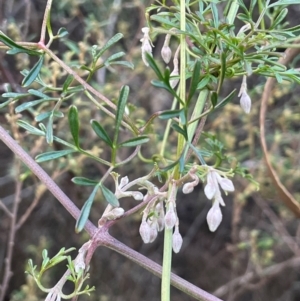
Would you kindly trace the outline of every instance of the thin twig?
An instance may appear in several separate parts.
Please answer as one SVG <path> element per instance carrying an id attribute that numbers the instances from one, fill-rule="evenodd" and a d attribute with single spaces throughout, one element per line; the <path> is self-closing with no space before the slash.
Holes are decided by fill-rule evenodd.
<path id="1" fill-rule="evenodd" d="M 276 79 L 270 77 L 266 82 L 263 93 L 261 101 L 260 118 L 260 138 L 263 152 L 267 167 L 271 178 L 278 192 L 278 194 L 281 199 L 290 210 L 299 218 L 300 216 L 300 206 L 299 202 L 297 202 L 293 196 L 286 188 L 281 182 L 275 170 L 272 166 L 270 158 L 267 147 L 265 136 L 265 118 L 267 110 L 268 100 L 272 91 Z M 294 59 L 293 58 L 300 53 L 300 48 L 294 49 L 290 48 L 285 51 L 285 55 L 278 61 L 285 66 Z"/>
<path id="2" fill-rule="evenodd" d="M 262 270 L 259 276 L 262 278 L 265 277 L 274 277 L 277 275 L 283 275 L 284 270 L 288 268 L 290 268 L 299 269 L 300 265 L 300 257 L 295 257 L 291 259 L 290 259 L 278 264 L 273 265 Z M 241 285 L 245 283 L 249 283 L 254 280 L 257 279 L 258 275 L 253 271 L 251 271 L 242 276 L 236 278 L 230 281 L 226 284 L 218 288 L 213 294 L 219 297 L 224 296 L 228 293 L 230 289 L 235 289 Z"/>
<path id="3" fill-rule="evenodd" d="M 106 232 L 101 232 L 101 241 L 99 241 L 99 245 L 105 246 L 119 253 L 134 262 L 141 266 L 155 275 L 161 278 L 162 272 L 162 267 L 158 264 L 143 255 L 128 247 L 111 236 Z M 222 301 L 222 300 L 192 284 L 178 276 L 172 273 L 171 276 L 171 285 L 172 285 L 185 293 L 189 295 L 197 300 L 208 301 Z"/>
<path id="4" fill-rule="evenodd" d="M 3 281 L 1 286 L 0 301 L 3 301 L 5 296 L 6 291 L 8 287 L 10 279 L 13 273 L 12 272 L 11 267 L 13 251 L 15 239 L 16 229 L 17 214 L 19 205 L 21 192 L 23 183 L 24 182 L 20 181 L 19 177 L 16 177 L 15 182 L 15 195 L 11 216 L 9 238 L 7 245 L 7 251 L 5 261 L 5 268 L 3 277 Z M 20 161 L 18 160 L 15 164 L 16 173 L 20 175 Z"/>
<path id="5" fill-rule="evenodd" d="M 6 206 L 2 201 L 1 199 L 0 202 L 0 208 L 4 209 L 3 210 L 9 218 L 11 218 L 14 216 L 12 214 Z"/>
<path id="6" fill-rule="evenodd" d="M 50 14 L 52 4 L 52 0 L 48 0 L 46 6 L 44 15 L 43 20 L 41 31 L 40 39 L 40 43 L 46 44 L 45 43 L 46 31 L 48 19 Z"/>
<path id="7" fill-rule="evenodd" d="M 0 139 L 21 159 L 23 163 L 27 165 L 30 169 L 45 185 L 48 189 L 60 202 L 72 216 L 76 219 L 78 219 L 80 215 L 80 211 L 76 206 L 51 178 L 21 147 L 6 131 L 1 125 L 0 128 Z M 88 221 L 85 226 L 86 231 L 91 235 L 95 232 L 97 228 L 89 221 Z"/>

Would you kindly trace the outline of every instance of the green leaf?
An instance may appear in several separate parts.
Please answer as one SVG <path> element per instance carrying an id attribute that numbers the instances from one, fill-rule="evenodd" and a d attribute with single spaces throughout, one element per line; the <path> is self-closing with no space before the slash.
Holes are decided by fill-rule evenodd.
<path id="1" fill-rule="evenodd" d="M 195 92 L 199 83 L 200 74 L 201 70 L 201 64 L 199 60 L 196 60 L 195 66 L 194 67 L 192 76 L 190 85 L 189 92 L 187 100 L 187 103 L 189 103 Z"/>
<path id="2" fill-rule="evenodd" d="M 59 29 L 57 35 L 60 39 L 61 38 L 69 34 L 67 30 L 65 29 L 67 28 L 62 27 L 60 28 Z"/>
<path id="3" fill-rule="evenodd" d="M 184 110 L 182 109 L 178 110 L 167 110 L 165 111 L 161 114 L 159 116 L 160 119 L 165 120 L 180 116 L 181 114 Z"/>
<path id="4" fill-rule="evenodd" d="M 29 132 L 29 133 L 40 136 L 45 136 L 45 132 L 44 132 L 22 120 L 18 120 L 17 123 L 21 128 L 23 128 Z"/>
<path id="5" fill-rule="evenodd" d="M 69 74 L 66 79 L 63 85 L 63 91 L 64 93 L 67 92 L 68 89 L 73 80 L 74 76 L 70 74 Z"/>
<path id="6" fill-rule="evenodd" d="M 163 81 L 156 80 L 152 80 L 151 83 L 154 86 L 158 88 L 162 88 L 165 89 L 173 95 L 171 96 L 173 96 L 183 105 L 184 105 L 183 101 L 180 98 L 176 93 L 170 86 L 169 83 L 167 84 Z"/>
<path id="7" fill-rule="evenodd" d="M 2 42 L 9 47 L 11 48 L 13 48 L 6 52 L 9 54 L 23 53 L 27 53 L 29 55 L 36 55 L 40 56 L 41 54 L 40 52 L 32 50 L 27 49 L 19 45 L 12 40 L 1 31 L 0 32 L 0 41 Z"/>
<path id="8" fill-rule="evenodd" d="M 94 186 L 99 184 L 99 182 L 94 180 L 91 180 L 87 178 L 83 177 L 75 177 L 70 180 L 77 185 L 86 186 Z"/>
<path id="9" fill-rule="evenodd" d="M 107 57 L 106 62 L 110 62 L 115 60 L 119 58 L 124 56 L 126 53 L 124 52 L 120 52 L 116 53 L 112 55 L 108 58 Z"/>
<path id="10" fill-rule="evenodd" d="M 269 30 L 272 29 L 276 28 L 279 24 L 280 25 L 286 16 L 288 12 L 288 10 L 289 9 L 285 8 L 281 10 L 280 10 L 279 14 L 278 14 L 273 22 L 270 27 Z"/>
<path id="11" fill-rule="evenodd" d="M 90 213 L 91 207 L 94 201 L 94 199 L 99 188 L 99 185 L 98 185 L 96 186 L 95 186 L 92 192 L 87 200 L 83 206 L 81 210 L 80 215 L 77 221 L 76 220 L 75 232 L 78 233 L 82 231 L 88 219 Z"/>
<path id="12" fill-rule="evenodd" d="M 280 0 L 276 2 L 268 5 L 268 9 L 269 8 L 277 6 L 289 5 L 296 4 L 300 4 L 300 1 L 298 0 Z"/>
<path id="13" fill-rule="evenodd" d="M 52 111 L 51 113 L 48 120 L 47 124 L 46 133 L 46 140 L 48 144 L 52 145 L 53 141 L 53 116 Z"/>
<path id="14" fill-rule="evenodd" d="M 202 151 L 197 149 L 193 144 L 189 142 L 189 146 L 191 147 L 198 158 L 202 165 L 206 165 L 206 163 L 202 156 L 203 156 L 203 153 L 207 154 L 208 153 L 207 151 L 205 152 L 206 151 L 202 152 Z"/>
<path id="15" fill-rule="evenodd" d="M 133 70 L 134 68 L 134 64 L 127 61 L 113 61 L 108 63 L 110 64 L 108 65 L 121 65 L 129 68 Z"/>
<path id="16" fill-rule="evenodd" d="M 33 89 L 29 89 L 28 92 L 32 95 L 39 97 L 43 99 L 48 99 L 51 98 L 47 95 L 38 90 Z"/>
<path id="17" fill-rule="evenodd" d="M 161 24 L 165 24 L 171 26 L 169 27 L 173 27 L 178 28 L 178 24 L 170 20 L 169 18 L 163 17 L 157 15 L 153 15 L 150 17 L 152 21 L 153 20 L 154 20 Z"/>
<path id="18" fill-rule="evenodd" d="M 40 163 L 43 162 L 53 160 L 70 154 L 76 152 L 76 150 L 62 150 L 58 151 L 53 151 L 41 154 L 36 156 L 35 158 L 36 162 Z"/>
<path id="19" fill-rule="evenodd" d="M 147 61 L 149 65 L 153 70 L 156 74 L 158 78 L 160 81 L 164 81 L 164 77 L 162 73 L 156 63 L 152 56 L 153 55 L 150 55 L 147 51 L 145 55 L 146 57 L 146 61 Z"/>
<path id="20" fill-rule="evenodd" d="M 179 161 L 180 157 L 179 159 L 175 161 L 171 164 L 165 167 L 159 169 L 164 172 L 165 172 L 171 169 L 177 165 Z"/>
<path id="21" fill-rule="evenodd" d="M 113 145 L 116 146 L 117 144 L 118 136 L 121 124 L 125 110 L 126 105 L 129 93 L 129 87 L 127 86 L 122 86 L 119 97 L 117 107 L 116 117 L 115 124 L 115 132 L 114 136 Z"/>
<path id="22" fill-rule="evenodd" d="M 4 93 L 3 92 L 2 97 L 6 98 L 10 98 L 19 99 L 25 97 L 29 95 L 28 93 L 20 93 L 10 92 L 6 92 L 8 93 Z"/>
<path id="23" fill-rule="evenodd" d="M 60 111 L 48 111 L 50 112 L 45 112 L 41 113 L 35 117 L 35 121 L 40 122 L 49 117 L 52 113 L 54 117 L 56 117 L 60 118 L 64 117 L 64 114 Z"/>
<path id="24" fill-rule="evenodd" d="M 211 101 L 213 108 L 216 106 L 218 99 L 218 95 L 214 90 L 211 95 Z"/>
<path id="25" fill-rule="evenodd" d="M 235 95 L 236 89 L 234 89 L 230 94 L 218 103 L 215 107 L 216 108 L 214 109 L 219 108 L 223 107 L 233 99 Z"/>
<path id="26" fill-rule="evenodd" d="M 102 184 L 101 183 L 100 188 L 102 192 L 103 196 L 108 203 L 114 207 L 119 207 L 120 205 L 118 200 L 114 193 L 113 193 L 107 188 Z"/>
<path id="27" fill-rule="evenodd" d="M 205 77 L 201 79 L 202 80 L 198 83 L 197 88 L 197 90 L 201 90 L 206 87 L 206 86 L 209 82 L 210 81 L 210 77 L 209 76 L 205 76 Z"/>
<path id="28" fill-rule="evenodd" d="M 252 15 L 252 14 L 257 2 L 257 0 L 251 0 L 249 8 L 249 13 L 251 17 Z"/>
<path id="29" fill-rule="evenodd" d="M 38 61 L 28 73 L 24 78 L 22 82 L 22 86 L 24 87 L 28 87 L 37 77 L 42 67 L 44 59 L 44 55 L 41 55 L 39 60 Z"/>
<path id="30" fill-rule="evenodd" d="M 188 138 L 187 131 L 181 127 L 176 123 L 173 123 L 171 126 L 174 130 L 184 136 L 185 140 L 188 141 Z"/>
<path id="31" fill-rule="evenodd" d="M 111 47 L 111 46 L 117 42 L 122 38 L 123 38 L 123 34 L 119 33 L 118 33 L 115 35 L 109 40 L 107 42 L 100 50 L 96 55 L 95 54 L 94 60 L 97 61 L 97 59 L 101 57 L 105 51 Z"/>
<path id="32" fill-rule="evenodd" d="M 19 113 L 32 107 L 42 103 L 44 102 L 48 102 L 53 100 L 57 100 L 53 98 L 49 98 L 47 99 L 42 99 L 31 101 L 26 102 L 16 107 L 15 110 L 16 113 Z"/>
<path id="33" fill-rule="evenodd" d="M 211 7 L 213 18 L 214 23 L 214 27 L 217 28 L 219 27 L 219 20 L 218 11 L 217 7 L 215 3 L 211 3 Z"/>
<path id="34" fill-rule="evenodd" d="M 146 143 L 150 140 L 149 139 L 147 136 L 138 136 L 140 137 L 136 137 L 123 142 L 118 145 L 120 147 L 134 147 L 144 143 Z"/>
<path id="35" fill-rule="evenodd" d="M 78 111 L 76 106 L 72 105 L 69 110 L 68 115 L 68 117 L 69 125 L 74 142 L 78 149 L 79 148 L 79 124 Z"/>
<path id="36" fill-rule="evenodd" d="M 6 106 L 10 103 L 14 101 L 15 101 L 15 100 L 11 98 L 12 99 L 10 99 L 6 101 L 1 104 L 0 105 L 0 109 L 4 108 Z"/>
<path id="37" fill-rule="evenodd" d="M 109 146 L 112 148 L 113 148 L 113 143 L 108 134 L 105 130 L 97 121 L 93 120 L 91 120 L 91 125 L 94 131 L 97 135 L 100 138 Z"/>

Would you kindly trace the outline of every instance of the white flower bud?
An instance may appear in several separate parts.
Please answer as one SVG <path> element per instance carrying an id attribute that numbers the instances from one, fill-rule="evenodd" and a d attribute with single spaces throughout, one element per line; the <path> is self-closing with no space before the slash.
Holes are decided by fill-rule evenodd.
<path id="1" fill-rule="evenodd" d="M 172 247 L 174 252 L 177 253 L 179 252 L 182 246 L 183 240 L 181 234 L 179 232 L 178 227 L 175 227 L 175 228 L 172 238 Z"/>
<path id="2" fill-rule="evenodd" d="M 177 216 L 174 210 L 174 206 L 173 203 L 169 203 L 169 207 L 165 216 L 165 225 L 167 229 L 172 229 L 176 223 L 177 219 Z"/>
<path id="3" fill-rule="evenodd" d="M 129 181 L 129 180 L 127 176 L 123 177 L 122 177 L 121 181 L 120 179 L 119 189 L 121 189 L 130 182 Z"/>
<path id="4" fill-rule="evenodd" d="M 86 252 L 84 251 L 79 250 L 79 252 L 77 256 L 74 261 L 74 268 L 76 273 L 78 273 L 81 271 L 79 270 L 84 270 L 86 266 L 85 263 L 85 258 Z"/>
<path id="5" fill-rule="evenodd" d="M 118 218 L 119 218 L 124 215 L 124 209 L 120 207 L 118 207 L 113 209 L 103 216 L 105 218 L 108 220 L 114 220 Z"/>
<path id="6" fill-rule="evenodd" d="M 169 63 L 172 56 L 172 52 L 169 46 L 164 45 L 162 48 L 161 53 L 161 55 L 165 63 L 167 64 Z"/>
<path id="7" fill-rule="evenodd" d="M 218 201 L 214 201 L 212 206 L 207 215 L 207 221 L 210 231 L 212 232 L 216 231 L 222 220 L 222 213 Z"/>
<path id="8" fill-rule="evenodd" d="M 188 194 L 192 192 L 194 190 L 194 186 L 193 183 L 189 182 L 190 183 L 185 183 L 183 186 L 182 191 L 184 194 Z"/>
<path id="9" fill-rule="evenodd" d="M 151 40 L 149 36 L 149 31 L 151 30 L 147 27 L 142 28 L 142 30 L 144 34 L 143 38 L 140 40 L 142 43 L 141 52 L 142 50 L 142 59 L 146 66 L 150 66 L 149 65 L 146 59 L 146 53 L 149 53 L 152 57 L 152 44 Z"/>
<path id="10" fill-rule="evenodd" d="M 144 220 L 143 220 L 140 226 L 139 231 L 140 234 L 142 239 L 145 242 L 143 243 L 148 243 L 150 242 L 151 234 L 151 228 L 149 224 Z"/>
<path id="11" fill-rule="evenodd" d="M 169 82 L 171 87 L 174 89 L 177 85 L 179 81 L 179 79 L 171 79 L 172 77 L 179 76 L 179 73 L 178 68 L 179 67 L 175 68 L 174 69 L 170 75 L 170 80 Z"/>
<path id="12" fill-rule="evenodd" d="M 150 229 L 150 238 L 149 243 L 152 243 L 156 238 L 158 234 L 157 228 L 157 224 L 156 220 L 154 220 L 151 222 Z"/>
<path id="13" fill-rule="evenodd" d="M 165 225 L 165 217 L 163 205 L 163 203 L 162 201 L 160 202 L 156 205 L 155 209 L 157 216 L 157 229 L 159 232 L 163 230 Z"/>
<path id="14" fill-rule="evenodd" d="M 144 197 L 142 193 L 138 191 L 133 191 L 132 194 L 133 198 L 138 201 L 142 201 Z"/>
<path id="15" fill-rule="evenodd" d="M 251 105 L 251 99 L 245 90 L 244 92 L 242 92 L 240 100 L 240 104 L 245 113 L 250 113 Z"/>

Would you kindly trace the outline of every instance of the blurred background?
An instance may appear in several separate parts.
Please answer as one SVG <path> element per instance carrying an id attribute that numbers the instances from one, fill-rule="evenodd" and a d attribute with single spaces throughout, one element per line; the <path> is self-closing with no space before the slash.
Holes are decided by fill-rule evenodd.
<path id="1" fill-rule="evenodd" d="M 199 185 L 192 194 L 178 196 L 177 209 L 180 221 L 180 231 L 184 240 L 182 250 L 173 256 L 173 272 L 203 289 L 215 294 L 222 299 L 230 301 L 300 301 L 300 222 L 281 202 L 266 170 L 259 141 L 259 114 L 261 93 L 266 79 L 252 75 L 248 81 L 248 91 L 253 103 L 251 113 L 247 115 L 243 113 L 237 97 L 221 111 L 209 115 L 204 131 L 212 133 L 224 144 L 228 155 L 235 157 L 250 171 L 256 181 L 260 183 L 260 190 L 256 191 L 253 185 L 241 177 L 236 176 L 233 180 L 236 191 L 224 197 L 226 207 L 222 208 L 223 216 L 222 224 L 215 233 L 209 232 L 206 221 L 206 215 L 211 205 L 203 193 L 203 186 Z M 142 63 L 140 51 L 141 28 L 145 26 L 145 8 L 155 1 L 115 0 L 54 0 L 51 15 L 52 28 L 55 34 L 60 27 L 65 27 L 69 33 L 67 37 L 52 44 L 51 49 L 73 68 L 90 60 L 90 50 L 93 45 L 102 45 L 116 33 L 121 32 L 125 37 L 105 55 L 120 51 L 126 52 L 126 59 L 134 64 L 134 70 L 120 66 L 102 69 L 93 77 L 92 85 L 112 100 L 116 100 L 121 86 L 125 84 L 130 86 L 130 109 L 135 119 L 148 119 L 150 115 L 158 110 L 170 108 L 172 98 L 168 93 L 151 86 L 151 80 L 156 78 L 154 72 Z M 24 273 L 29 258 L 40 265 L 42 250 L 47 248 L 50 256 L 54 256 L 62 247 L 80 247 L 88 238 L 86 233 L 76 234 L 74 230 L 75 222 L 68 213 L 23 165 L 18 167 L 11 152 L 0 141 L 0 200 L 9 210 L 13 209 L 16 174 L 22 173 L 23 183 L 17 217 L 17 226 L 12 261 L 12 274 L 4 300 L 16 301 L 21 300 L 36 301 L 45 299 L 45 294 L 39 291 L 31 277 Z M 266 124 L 266 137 L 272 161 L 283 183 L 296 199 L 300 200 L 300 111 L 299 86 L 285 82 L 281 85 L 276 85 L 269 103 Z M 96 285 L 96 291 L 90 296 L 80 296 L 78 300 L 105 301 L 113 300 L 152 301 L 160 300 L 160 279 L 154 276 L 115 252 L 103 247 L 96 250 L 91 264 L 89 285 Z M 15 41 L 38 41 L 46 0 L 1 0 L 0 5 L 0 29 Z M 83 176 L 100 179 L 106 170 L 101 165 L 80 156 L 69 160 L 63 159 L 41 164 L 80 209 L 91 192 L 89 187 L 77 186 L 70 181 L 75 176 Z M 140 212 L 130 217 L 120 220 L 110 231 L 112 235 L 128 246 L 161 264 L 162 260 L 163 233 L 150 245 L 143 244 L 138 232 L 141 219 Z M 90 131 L 89 119 L 97 119 L 107 129 L 112 128 L 113 120 L 95 109 L 81 94 L 62 105 L 66 112 L 71 103 L 75 103 L 80 110 L 82 143 L 85 149 L 93 149 L 105 157 L 105 148 Z M 5 93 L 4 84 L 9 83 L 13 91 L 22 92 L 20 70 L 31 68 L 35 61 L 22 53 L 11 57 L 0 51 L 0 93 Z M 7 120 L 21 117 L 14 115 L 12 106 L 0 110 L 0 124 L 16 135 L 21 145 L 33 156 L 51 149 L 43 139 L 30 135 L 20 129 L 12 129 Z M 0 284 L 3 280 L 11 219 L 0 205 Z M 61 84 L 67 75 L 56 63 L 47 59 L 42 71 L 50 85 Z M 118 173 L 132 180 L 150 171 L 151 167 L 143 164 L 137 159 L 119 169 Z M 157 152 L 156 148 L 164 132 L 165 124 L 160 121 L 153 124 L 153 140 L 142 152 L 146 158 Z M 66 270 L 63 264 L 49 271 L 44 280 L 46 287 L 54 285 Z M 96 224 L 106 205 L 98 195 L 89 218 Z M 290 6 L 286 21 L 292 26 L 298 25 L 300 5 Z M 67 139 L 72 139 L 65 119 L 56 124 L 56 134 Z M 159 55 L 165 36 L 159 36 L 154 41 L 154 55 L 163 69 L 164 65 Z M 238 90 L 242 80 L 226 81 L 222 93 L 227 96 L 235 86 Z M 188 300 L 192 298 L 173 288 L 171 301 Z M 137 203 L 130 199 L 122 199 L 122 206 L 127 210 Z M 177 137 L 170 136 L 168 150 L 172 156 Z M 21 118 L 33 122 L 33 112 L 25 112 Z M 172 39 L 171 46 L 174 54 L 178 41 Z M 299 56 L 293 63 L 295 68 L 299 68 Z M 58 150 L 62 146 L 54 144 L 53 148 Z M 114 188 L 112 180 L 107 186 Z M 237 29 L 242 25 L 237 23 Z"/>

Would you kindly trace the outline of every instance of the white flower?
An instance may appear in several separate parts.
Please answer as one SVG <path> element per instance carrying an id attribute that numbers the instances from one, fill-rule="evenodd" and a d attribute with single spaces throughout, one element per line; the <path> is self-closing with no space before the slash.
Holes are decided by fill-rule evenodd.
<path id="1" fill-rule="evenodd" d="M 220 203 L 217 201 L 219 200 L 215 200 L 214 199 L 213 204 L 207 215 L 207 221 L 210 231 L 213 232 L 217 229 L 220 224 L 222 220 L 222 213 L 220 207 Z"/>
<path id="2" fill-rule="evenodd" d="M 199 184 L 199 180 L 198 176 L 194 174 L 190 174 L 190 175 L 194 180 L 193 182 L 189 182 L 184 184 L 183 187 L 182 191 L 185 195 L 186 194 L 190 193 L 195 189 L 193 188 Z"/>
<path id="3" fill-rule="evenodd" d="M 149 243 L 151 238 L 151 228 L 149 224 L 148 224 L 146 220 L 143 220 L 140 226 L 139 231 L 140 234 L 142 239 L 144 242 L 145 243 Z"/>
<path id="4" fill-rule="evenodd" d="M 219 193 L 221 196 L 219 185 L 221 186 L 221 187 L 225 192 L 230 191 L 234 191 L 234 187 L 232 181 L 226 178 L 222 178 L 217 171 L 211 168 L 208 173 L 207 176 L 207 185 L 206 185 L 204 190 L 205 194 L 208 199 L 212 199 L 215 195 Z"/>
<path id="5" fill-rule="evenodd" d="M 167 64 L 169 63 L 172 56 L 172 52 L 169 46 L 168 45 L 164 45 L 162 48 L 161 53 L 161 55 L 165 63 Z"/>
<path id="6" fill-rule="evenodd" d="M 179 232 L 178 226 L 176 226 L 172 237 L 172 247 L 174 252 L 177 253 L 180 251 L 183 241 L 181 234 Z"/>
<path id="7" fill-rule="evenodd" d="M 143 61 L 146 66 L 150 66 L 149 65 L 146 59 L 146 53 L 150 54 L 152 57 L 152 49 L 153 45 L 150 38 L 149 33 L 150 29 L 147 27 L 142 28 L 142 30 L 144 34 L 143 38 L 140 40 L 142 43 L 142 48 L 141 46 L 142 53 L 142 57 Z"/>
<path id="8" fill-rule="evenodd" d="M 251 105 L 251 99 L 245 90 L 244 92 L 242 92 L 240 99 L 240 104 L 245 113 L 249 114 L 250 113 Z"/>
<path id="9" fill-rule="evenodd" d="M 165 225 L 167 229 L 171 229 L 175 226 L 177 219 L 177 214 L 176 214 L 174 209 L 174 205 L 171 201 L 170 203 L 165 216 Z"/>
<path id="10" fill-rule="evenodd" d="M 240 90 L 238 96 L 239 98 L 240 96 L 240 104 L 245 113 L 250 113 L 251 105 L 252 102 L 250 97 L 247 92 L 247 81 L 246 83 L 247 78 L 246 75 L 244 75 Z"/>
<path id="11" fill-rule="evenodd" d="M 155 210 L 157 217 L 157 229 L 159 232 L 163 230 L 165 225 L 165 215 L 163 206 L 163 202 L 161 201 L 155 206 Z"/>
<path id="12" fill-rule="evenodd" d="M 179 79 L 178 78 L 174 78 L 176 75 L 176 77 L 179 76 L 178 60 L 175 60 L 174 58 L 174 68 L 170 75 L 170 79 L 169 81 L 170 85 L 172 88 L 173 90 L 176 87 L 179 81 Z"/>
<path id="13" fill-rule="evenodd" d="M 207 221 L 210 231 L 214 232 L 220 224 L 222 220 L 222 213 L 219 205 L 225 206 L 224 200 L 221 195 L 220 186 L 226 193 L 229 191 L 234 191 L 234 187 L 232 181 L 226 178 L 222 178 L 217 171 L 212 168 L 209 169 L 207 176 L 207 183 L 204 189 L 205 194 L 208 199 L 213 199 L 213 204 L 207 215 Z"/>

